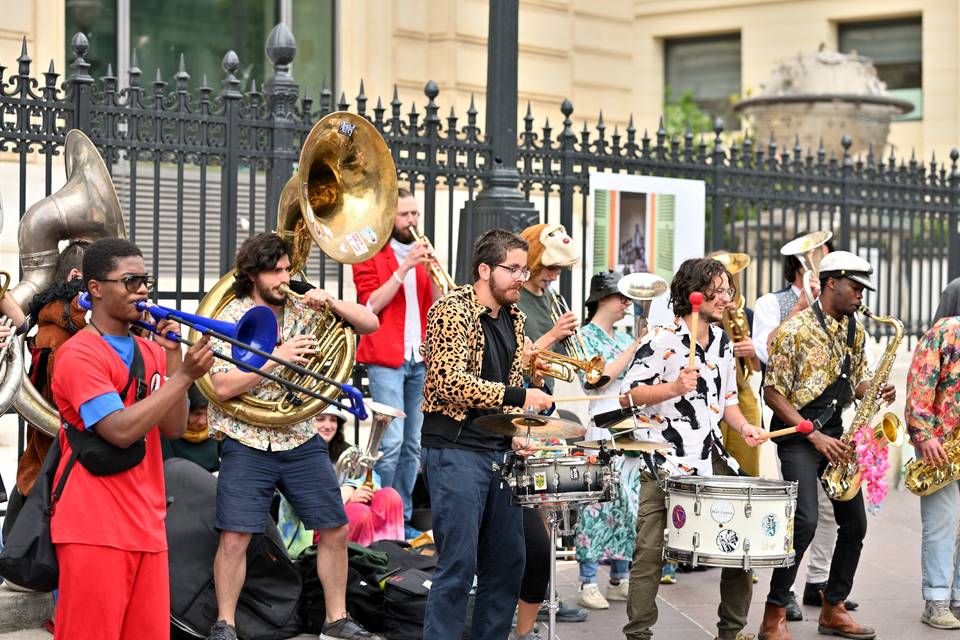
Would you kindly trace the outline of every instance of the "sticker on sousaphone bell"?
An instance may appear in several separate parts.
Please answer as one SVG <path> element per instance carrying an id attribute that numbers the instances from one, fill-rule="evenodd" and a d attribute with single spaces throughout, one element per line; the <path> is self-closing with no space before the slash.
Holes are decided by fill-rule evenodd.
<path id="1" fill-rule="evenodd" d="M 343 135 L 351 139 L 356 128 L 355 124 L 347 122 L 339 122 L 338 132 Z"/>

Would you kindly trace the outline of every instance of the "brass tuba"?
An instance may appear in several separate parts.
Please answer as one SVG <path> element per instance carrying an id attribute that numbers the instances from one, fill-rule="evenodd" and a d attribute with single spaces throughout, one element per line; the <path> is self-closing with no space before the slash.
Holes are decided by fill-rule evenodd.
<path id="1" fill-rule="evenodd" d="M 390 238 L 395 221 L 397 190 L 396 169 L 389 149 L 377 130 L 363 117 L 344 112 L 328 114 L 315 124 L 303 144 L 297 173 L 288 181 L 280 197 L 277 234 L 291 245 L 291 275 L 303 274 L 314 242 L 328 256 L 340 263 L 353 264 L 372 258 Z M 281 428 L 310 419 L 324 409 L 328 403 L 318 399 L 286 393 L 277 400 L 261 400 L 246 393 L 223 402 L 219 399 L 208 374 L 196 381 L 202 393 L 225 413 L 239 420 L 264 427 Z M 354 365 L 356 344 L 353 332 L 328 309 L 318 315 L 313 332 L 319 349 L 304 367 L 342 383 L 349 379 Z M 236 272 L 232 270 L 221 278 L 202 299 L 196 313 L 201 316 L 216 318 L 234 297 L 231 287 Z M 310 388 L 325 396 L 337 398 L 340 387 L 324 383 Z M 299 380 L 298 375 L 283 366 L 277 373 L 290 381 Z M 196 340 L 200 336 L 192 330 L 189 339 Z"/>
<path id="2" fill-rule="evenodd" d="M 59 255 L 59 242 L 82 240 L 90 242 L 109 237 L 125 238 L 126 234 L 121 207 L 110 175 L 96 147 L 84 133 L 75 129 L 67 133 L 64 145 L 64 158 L 67 181 L 61 189 L 34 204 L 19 222 L 18 239 L 21 266 L 24 275 L 21 281 L 8 292 L 26 314 L 34 296 L 51 284 Z M 13 400 L 13 407 L 27 422 L 51 436 L 56 436 L 60 426 L 58 413 L 43 397 L 25 375 Z M 7 367 L 3 373 L 8 376 L 11 369 L 19 369 L 22 376 L 22 367 Z"/>
<path id="3" fill-rule="evenodd" d="M 815 299 L 810 284 L 811 280 L 816 280 L 819 276 L 819 266 L 824 255 L 823 247 L 833 236 L 833 232 L 820 230 L 808 233 L 789 242 L 781 248 L 780 253 L 785 256 L 793 255 L 799 260 L 805 271 L 803 290 L 808 302 L 812 306 Z"/>

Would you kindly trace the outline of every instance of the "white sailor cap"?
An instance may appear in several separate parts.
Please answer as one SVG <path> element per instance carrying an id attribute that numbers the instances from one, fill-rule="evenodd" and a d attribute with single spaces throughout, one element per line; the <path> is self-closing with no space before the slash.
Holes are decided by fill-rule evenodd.
<path id="1" fill-rule="evenodd" d="M 868 261 L 852 253 L 845 251 L 833 251 L 824 257 L 819 266 L 819 276 L 822 278 L 827 276 L 837 278 L 847 278 L 857 282 L 870 290 L 875 290 L 870 281 L 870 277 L 873 272 L 873 268 Z"/>
<path id="2" fill-rule="evenodd" d="M 337 407 L 333 405 L 328 404 L 321 413 L 321 415 L 331 415 L 338 419 L 339 425 L 343 425 L 347 420 L 347 414 Z"/>

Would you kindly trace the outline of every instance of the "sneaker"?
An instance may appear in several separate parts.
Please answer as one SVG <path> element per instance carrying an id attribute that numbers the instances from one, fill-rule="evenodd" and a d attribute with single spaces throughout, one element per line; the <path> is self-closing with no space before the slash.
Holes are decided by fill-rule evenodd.
<path id="1" fill-rule="evenodd" d="M 238 637 L 234 626 L 228 624 L 223 620 L 218 620 L 211 628 L 206 640 L 237 640 Z"/>
<path id="2" fill-rule="evenodd" d="M 627 579 L 621 579 L 620 583 L 615 585 L 611 583 L 608 586 L 606 594 L 606 598 L 608 602 L 617 601 L 626 601 L 628 596 L 629 582 Z"/>
<path id="3" fill-rule="evenodd" d="M 518 635 L 514 629 L 512 629 L 508 637 L 508 640 L 545 640 L 545 638 L 535 630 L 523 635 Z"/>
<path id="4" fill-rule="evenodd" d="M 559 607 L 556 613 L 556 622 L 581 622 L 586 621 L 589 615 L 585 608 L 573 607 L 568 607 L 562 599 L 559 600 Z M 537 621 L 545 621 L 549 620 L 549 604 L 545 601 L 539 608 L 537 616 Z"/>
<path id="5" fill-rule="evenodd" d="M 737 633 L 735 640 L 756 640 L 756 636 L 755 634 L 743 632 L 742 631 Z M 715 640 L 719 640 L 719 637 L 715 637 Z"/>
<path id="6" fill-rule="evenodd" d="M 408 525 L 406 525 L 404 535 L 406 540 L 413 540 L 417 538 L 423 534 L 423 532 L 419 530 Z"/>
<path id="7" fill-rule="evenodd" d="M 803 621 L 803 616 L 802 611 L 797 600 L 796 592 L 790 591 L 788 595 L 787 602 L 785 608 L 786 619 L 789 621 Z"/>
<path id="8" fill-rule="evenodd" d="M 752 580 L 753 584 L 757 584 L 759 580 L 759 576 L 755 570 L 751 570 Z"/>
<path id="9" fill-rule="evenodd" d="M 601 610 L 609 608 L 609 603 L 600 591 L 596 583 L 587 583 L 581 585 L 577 600 L 578 604 L 589 609 Z"/>
<path id="10" fill-rule="evenodd" d="M 671 563 L 665 563 L 662 567 L 660 584 L 669 585 L 676 584 L 677 582 L 676 576 L 677 566 Z"/>
<path id="11" fill-rule="evenodd" d="M 349 615 L 339 620 L 329 623 L 325 623 L 319 636 L 319 640 L 386 640 L 381 636 L 367 631 L 352 619 Z"/>
<path id="12" fill-rule="evenodd" d="M 925 602 L 925 607 L 921 617 L 921 621 L 931 627 L 939 629 L 960 629 L 960 622 L 951 610 L 948 601 L 931 601 L 929 600 Z"/>
<path id="13" fill-rule="evenodd" d="M 951 603 L 950 607 L 951 611 L 954 615 L 956 617 L 960 620 L 960 604 L 955 603 Z"/>

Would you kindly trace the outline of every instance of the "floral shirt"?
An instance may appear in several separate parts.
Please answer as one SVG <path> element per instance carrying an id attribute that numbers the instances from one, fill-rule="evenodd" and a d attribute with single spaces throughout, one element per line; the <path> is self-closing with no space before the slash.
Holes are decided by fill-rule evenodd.
<path id="1" fill-rule="evenodd" d="M 210 403 L 208 418 L 211 435 L 220 439 L 230 437 L 249 447 L 266 451 L 278 451 L 292 449 L 305 443 L 317 434 L 310 419 L 281 428 L 259 427 L 231 417 L 218 408 L 215 403 Z M 309 332 L 316 313 L 289 295 L 282 314 L 282 326 L 279 337 L 280 342 L 286 341 L 297 335 Z M 245 312 L 256 305 L 251 297 L 233 299 L 216 318 L 228 322 L 237 322 Z M 270 401 L 279 399 L 284 392 L 281 385 L 265 379 L 247 392 L 254 398 Z M 236 367 L 222 360 L 217 360 L 210 371 L 211 375 L 226 372 Z M 211 344 L 222 353 L 230 353 L 231 345 L 219 340 L 211 340 Z M 281 366 L 272 371 L 281 376 L 285 369 Z"/>
<path id="2" fill-rule="evenodd" d="M 663 428 L 642 429 L 634 433 L 637 439 L 668 442 L 674 445 L 674 450 L 666 456 L 667 464 L 684 473 L 693 473 L 706 476 L 713 475 L 711 450 L 720 455 L 734 472 L 740 468 L 721 446 L 720 423 L 725 407 L 738 404 L 735 364 L 731 340 L 721 328 L 711 325 L 706 350 L 697 344 L 695 363 L 700 372 L 697 388 L 686 394 L 640 408 L 639 413 Z M 672 324 L 653 328 L 643 339 L 621 385 L 620 393 L 624 393 L 636 386 L 669 383 L 679 378 L 680 371 L 687 366 L 691 342 L 689 330 L 682 318 L 677 317 Z"/>
<path id="3" fill-rule="evenodd" d="M 942 318 L 922 337 L 916 346 L 907 379 L 907 392 L 905 416 L 908 430 L 915 445 L 935 437 L 942 441 L 960 428 L 960 316 Z"/>
<path id="4" fill-rule="evenodd" d="M 819 397 L 838 378 L 847 351 L 847 335 L 849 318 L 845 317 L 839 322 L 829 315 L 824 314 L 827 331 L 820 325 L 812 308 L 806 308 L 781 326 L 770 348 L 764 385 L 781 393 L 796 409 L 800 409 Z M 865 331 L 858 322 L 851 354 L 850 381 L 853 388 L 867 378 L 867 362 L 865 352 Z"/>
<path id="5" fill-rule="evenodd" d="M 607 363 L 613 361 L 631 346 L 633 339 L 629 334 L 621 331 L 615 331 L 613 338 L 596 324 L 590 323 L 580 329 L 588 358 L 599 355 Z M 620 409 L 619 403 L 615 398 L 606 400 L 590 400 L 588 412 L 591 417 L 603 412 Z M 618 378 L 612 381 L 603 389 L 585 390 L 586 395 L 608 395 L 619 388 L 619 384 L 626 374 L 626 368 Z M 609 438 L 609 431 L 590 426 L 585 437 L 586 440 Z M 581 381 L 585 380 L 581 371 Z"/>

